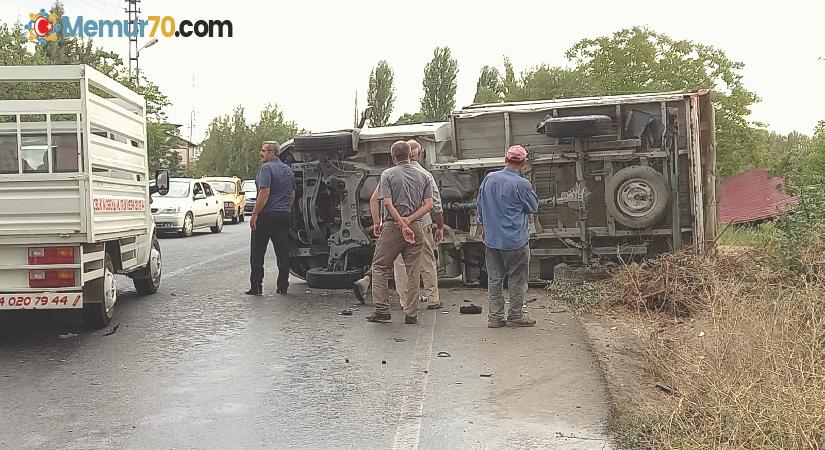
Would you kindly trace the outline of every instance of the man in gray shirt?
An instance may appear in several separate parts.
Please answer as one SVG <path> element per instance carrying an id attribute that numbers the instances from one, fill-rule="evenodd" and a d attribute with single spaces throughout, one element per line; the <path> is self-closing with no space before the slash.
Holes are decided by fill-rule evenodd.
<path id="1" fill-rule="evenodd" d="M 400 299 L 402 308 L 406 314 L 405 324 L 417 324 L 417 295 L 420 276 L 420 256 L 423 245 L 423 229 L 420 219 L 429 213 L 433 206 L 433 189 L 429 179 L 417 168 L 409 163 L 410 145 L 403 141 L 397 141 L 391 147 L 391 153 L 396 166 L 386 170 L 381 174 L 377 198 L 383 202 L 385 212 L 373 259 L 372 272 L 372 295 L 375 312 L 366 319 L 371 322 L 383 322 L 391 320 L 388 283 L 389 271 L 398 255 L 402 255 L 407 270 L 408 282 L 406 298 Z"/>

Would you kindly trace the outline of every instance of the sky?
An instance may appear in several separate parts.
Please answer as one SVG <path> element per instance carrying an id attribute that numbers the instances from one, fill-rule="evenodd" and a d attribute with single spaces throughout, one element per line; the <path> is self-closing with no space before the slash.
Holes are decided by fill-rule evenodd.
<path id="1" fill-rule="evenodd" d="M 251 122 L 267 104 L 278 104 L 288 119 L 313 132 L 353 126 L 356 92 L 361 110 L 366 106 L 368 76 L 378 60 L 386 59 L 395 72 L 396 102 L 392 120 L 404 113 L 418 111 L 422 90 L 423 69 L 437 46 L 449 46 L 459 65 L 457 107 L 471 104 L 479 72 L 484 65 L 502 66 L 503 56 L 509 57 L 518 71 L 541 64 L 568 65 L 563 52 L 582 38 L 606 36 L 623 28 L 642 25 L 676 39 L 686 39 L 723 49 L 729 58 L 746 64 L 742 72 L 745 85 L 762 99 L 752 109 L 751 120 L 763 122 L 773 131 L 811 133 L 819 120 L 825 120 L 825 31 L 823 25 L 825 2 L 789 0 L 758 5 L 757 1 L 693 0 L 687 2 L 611 1 L 509 1 L 425 0 L 407 2 L 362 0 L 340 1 L 301 0 L 297 1 L 236 0 L 231 2 L 186 0 L 141 0 L 142 15 L 173 16 L 175 20 L 226 19 L 233 21 L 233 38 L 165 38 L 140 53 L 140 68 L 173 102 L 166 112 L 171 122 L 182 124 L 182 136 L 190 137 L 189 121 L 194 110 L 193 140 L 199 143 L 213 117 L 231 113 L 236 106 L 242 106 Z M 67 16 L 97 19 L 125 19 L 126 0 L 63 0 Z M 50 6 L 50 1 L 3 0 L 0 4 L 0 19 L 8 23 L 28 21 L 28 14 Z M 94 43 L 128 58 L 127 38 L 98 38 Z"/>

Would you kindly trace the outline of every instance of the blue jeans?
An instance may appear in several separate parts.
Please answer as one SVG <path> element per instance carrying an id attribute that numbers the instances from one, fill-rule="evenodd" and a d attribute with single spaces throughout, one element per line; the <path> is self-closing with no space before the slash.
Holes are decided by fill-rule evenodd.
<path id="1" fill-rule="evenodd" d="M 516 320 L 523 316 L 522 308 L 524 304 L 527 281 L 528 267 L 529 243 L 520 248 L 513 250 L 501 250 L 486 248 L 485 257 L 488 276 L 488 294 L 489 302 L 488 321 L 496 322 L 505 320 L 504 313 L 505 307 L 503 289 L 503 282 L 506 275 L 508 279 L 510 306 L 507 320 Z"/>

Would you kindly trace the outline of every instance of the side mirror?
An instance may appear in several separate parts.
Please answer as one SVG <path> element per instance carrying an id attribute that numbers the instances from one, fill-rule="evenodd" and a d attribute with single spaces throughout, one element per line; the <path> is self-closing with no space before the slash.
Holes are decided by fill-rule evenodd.
<path id="1" fill-rule="evenodd" d="M 162 196 L 168 194 L 169 188 L 169 171 L 166 169 L 157 169 L 155 175 L 155 185 L 158 193 Z"/>

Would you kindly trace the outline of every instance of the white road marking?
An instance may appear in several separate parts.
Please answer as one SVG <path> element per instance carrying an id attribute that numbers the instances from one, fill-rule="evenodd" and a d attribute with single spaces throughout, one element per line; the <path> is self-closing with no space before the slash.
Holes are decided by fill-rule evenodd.
<path id="1" fill-rule="evenodd" d="M 419 445 L 422 423 L 423 410 L 431 362 L 435 325 L 438 314 L 433 314 L 429 327 L 420 327 L 417 335 L 415 349 L 415 357 L 401 396 L 401 411 L 392 449 L 417 449 Z"/>
<path id="2" fill-rule="evenodd" d="M 162 274 L 162 279 L 167 279 L 172 278 L 185 272 L 194 269 L 196 269 L 205 265 L 211 264 L 224 259 L 229 256 L 231 256 L 239 253 L 248 252 L 249 248 L 244 247 L 230 252 L 224 253 L 218 256 L 193 264 L 180 268 L 168 273 Z"/>

